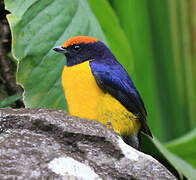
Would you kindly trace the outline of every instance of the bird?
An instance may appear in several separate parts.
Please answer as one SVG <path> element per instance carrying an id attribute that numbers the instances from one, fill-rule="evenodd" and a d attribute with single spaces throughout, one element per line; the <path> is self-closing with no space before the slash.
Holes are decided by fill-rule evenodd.
<path id="1" fill-rule="evenodd" d="M 127 72 L 119 62 L 104 42 L 101 41 L 94 37 L 86 36 L 74 36 L 65 41 L 62 45 L 53 47 L 53 50 L 64 55 L 66 63 L 62 70 L 61 81 L 68 107 L 68 111 L 70 115 L 88 119 L 89 120 L 96 120 L 108 128 L 113 130 L 121 136 L 125 142 L 134 148 L 140 150 L 141 140 L 140 141 L 141 132 L 152 138 L 152 134 L 146 122 L 147 113 L 142 99 L 131 78 Z"/>

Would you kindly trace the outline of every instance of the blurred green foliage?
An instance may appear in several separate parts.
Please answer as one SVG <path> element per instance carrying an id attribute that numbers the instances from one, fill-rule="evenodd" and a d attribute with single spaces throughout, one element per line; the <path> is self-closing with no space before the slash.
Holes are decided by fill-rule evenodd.
<path id="1" fill-rule="evenodd" d="M 23 86 L 25 91 L 24 100 L 26 107 L 46 107 L 62 109 L 66 109 L 64 97 L 60 84 L 60 76 L 64 61 L 64 57 L 55 53 L 51 50 L 53 46 L 63 43 L 68 37 L 79 35 L 87 35 L 94 36 L 108 44 L 117 58 L 124 66 L 132 77 L 143 98 L 148 111 L 148 121 L 153 133 L 160 141 L 165 142 L 175 139 L 164 147 L 155 138 L 154 147 L 149 140 L 147 152 L 152 152 L 156 149 L 154 154 L 158 154 L 167 159 L 170 164 L 181 174 L 192 180 L 196 176 L 195 167 L 196 161 L 194 149 L 196 148 L 196 131 L 194 130 L 196 123 L 196 83 L 194 78 L 196 77 L 195 49 L 193 41 L 193 22 L 195 22 L 196 16 L 192 16 L 193 10 L 194 0 L 167 0 L 163 1 L 159 0 L 125 0 L 121 1 L 117 0 L 57 0 L 39 1 L 5 0 L 6 8 L 13 13 L 7 17 L 11 26 L 12 36 L 12 50 L 13 56 L 19 61 L 17 79 Z M 191 131 L 191 137 L 176 139 Z"/>
<path id="2" fill-rule="evenodd" d="M 23 96 L 21 95 L 14 95 L 7 97 L 0 101 L 0 108 L 3 108 L 8 107 L 13 103 L 18 100 Z"/>

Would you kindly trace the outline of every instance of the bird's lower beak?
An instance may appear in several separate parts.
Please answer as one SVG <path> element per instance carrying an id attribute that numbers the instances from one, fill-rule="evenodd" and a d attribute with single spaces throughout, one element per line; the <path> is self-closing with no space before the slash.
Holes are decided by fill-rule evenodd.
<path id="1" fill-rule="evenodd" d="M 65 54 L 67 53 L 67 50 L 64 48 L 60 46 L 57 46 L 53 48 L 54 51 Z"/>

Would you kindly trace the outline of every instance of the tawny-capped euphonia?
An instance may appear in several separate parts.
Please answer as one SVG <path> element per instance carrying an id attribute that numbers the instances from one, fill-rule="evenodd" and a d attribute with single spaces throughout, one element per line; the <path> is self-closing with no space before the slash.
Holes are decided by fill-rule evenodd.
<path id="1" fill-rule="evenodd" d="M 143 102 L 130 77 L 126 71 L 105 44 L 95 38 L 86 36 L 76 36 L 78 37 L 73 37 L 67 40 L 62 46 L 54 47 L 54 50 L 63 54 L 66 56 L 66 64 L 64 67 L 62 74 L 62 84 L 68 105 L 68 110 L 71 115 L 93 120 L 96 120 L 110 128 L 121 135 L 125 141 L 125 142 L 138 149 L 140 146 L 139 136 L 141 131 L 150 136 L 152 136 L 146 122 L 146 118 L 147 114 Z"/>

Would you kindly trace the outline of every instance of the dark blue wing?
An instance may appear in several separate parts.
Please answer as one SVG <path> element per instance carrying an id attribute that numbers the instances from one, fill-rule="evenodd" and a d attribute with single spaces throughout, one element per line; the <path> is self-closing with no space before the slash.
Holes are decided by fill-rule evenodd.
<path id="1" fill-rule="evenodd" d="M 128 74 L 124 69 L 116 60 L 112 59 L 104 59 L 104 62 L 103 60 L 95 61 L 91 61 L 90 64 L 92 72 L 95 78 L 97 83 L 102 90 L 110 94 L 114 97 L 123 105 L 127 108 L 127 110 L 138 116 L 141 123 L 141 130 L 146 134 L 151 136 L 151 133 L 146 123 L 146 116 L 147 114 L 142 100 L 140 96 L 133 83 Z"/>

